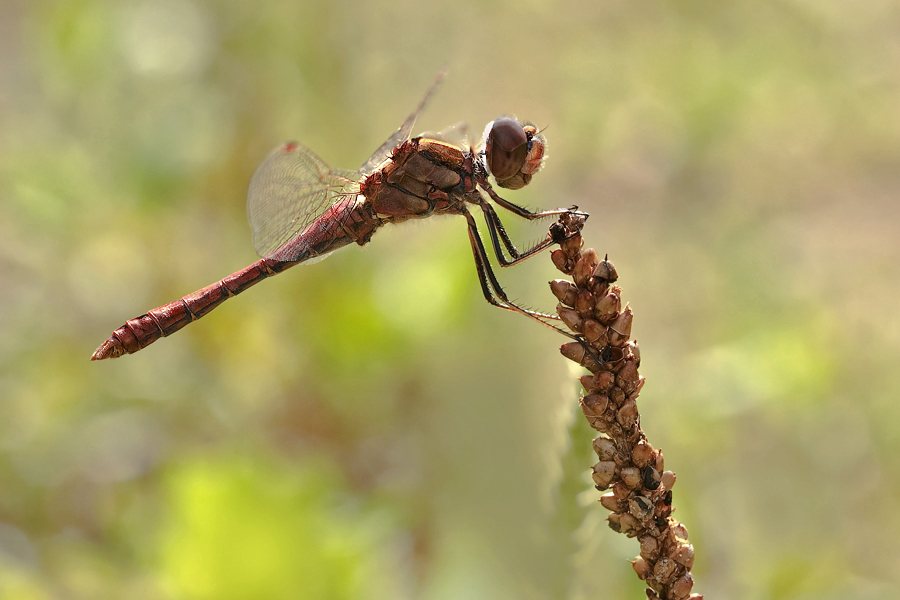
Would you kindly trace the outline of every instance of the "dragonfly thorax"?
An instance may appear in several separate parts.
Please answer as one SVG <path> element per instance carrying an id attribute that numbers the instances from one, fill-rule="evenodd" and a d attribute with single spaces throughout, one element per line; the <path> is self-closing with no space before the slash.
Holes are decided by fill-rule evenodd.
<path id="1" fill-rule="evenodd" d="M 438 140 L 419 137 L 405 141 L 392 154 L 390 159 L 365 179 L 360 188 L 378 217 L 386 222 L 399 222 L 413 218 L 421 218 L 436 214 L 459 214 L 463 195 L 476 189 L 472 174 L 474 170 L 471 153 L 451 144 Z"/>

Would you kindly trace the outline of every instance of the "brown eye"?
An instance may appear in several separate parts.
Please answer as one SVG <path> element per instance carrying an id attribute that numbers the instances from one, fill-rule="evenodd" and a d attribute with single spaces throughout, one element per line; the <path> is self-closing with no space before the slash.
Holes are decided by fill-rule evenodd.
<path id="1" fill-rule="evenodd" d="M 528 139 L 522 124 L 511 118 L 503 117 L 494 121 L 486 138 L 485 147 L 485 153 L 488 167 L 490 171 L 498 181 L 508 179 L 516 175 L 524 165 L 528 149 Z"/>

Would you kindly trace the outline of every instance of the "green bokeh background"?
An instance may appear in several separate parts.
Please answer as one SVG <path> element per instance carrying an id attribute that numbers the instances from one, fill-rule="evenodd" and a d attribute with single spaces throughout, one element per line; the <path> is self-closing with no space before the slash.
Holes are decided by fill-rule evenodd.
<path id="1" fill-rule="evenodd" d="M 591 435 L 577 413 L 578 371 L 557 354 L 561 337 L 522 318 L 490 307 L 481 298 L 462 219 L 447 217 L 383 229 L 366 248 L 352 248 L 265 282 L 170 339 L 118 361 L 88 362 L 91 351 L 123 321 L 215 281 L 255 260 L 244 213 L 245 191 L 254 167 L 274 145 L 297 138 L 337 167 L 355 169 L 404 120 L 443 64 L 450 75 L 416 128 L 435 131 L 464 119 L 475 133 L 499 114 L 514 113 L 547 128 L 549 159 L 530 187 L 505 197 L 530 207 L 580 206 L 591 213 L 585 240 L 616 263 L 643 354 L 642 426 L 678 475 L 674 503 L 696 546 L 696 589 L 711 598 L 884 598 L 900 584 L 900 401 L 900 205 L 900 8 L 895 3 L 804 0 L 767 2 L 312 2 L 215 0 L 4 0 L 0 5 L 0 599 L 353 599 L 641 598 L 641 586 L 627 565 L 638 544 L 608 530 L 589 477 Z M 545 285 L 556 273 L 545 255 L 501 274 L 512 296 L 549 311 L 556 304 Z M 542 231 L 507 220 L 516 240 L 536 239 Z"/>

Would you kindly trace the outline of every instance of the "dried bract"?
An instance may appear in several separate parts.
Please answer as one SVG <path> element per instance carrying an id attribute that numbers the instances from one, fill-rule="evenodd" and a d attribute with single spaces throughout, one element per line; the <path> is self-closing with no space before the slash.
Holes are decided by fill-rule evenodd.
<path id="1" fill-rule="evenodd" d="M 661 476 L 661 485 L 664 489 L 668 490 L 672 489 L 676 480 L 676 476 L 674 472 L 670 471 L 664 471 Z"/>
<path id="2" fill-rule="evenodd" d="M 689 571 L 673 583 L 669 589 L 670 598 L 674 600 L 682 600 L 688 598 L 689 595 L 693 586 L 693 578 Z"/>
<path id="3" fill-rule="evenodd" d="M 609 485 L 615 475 L 616 466 L 614 461 L 600 461 L 593 466 L 592 478 L 596 486 L 600 489 L 606 489 Z"/>
<path id="4" fill-rule="evenodd" d="M 619 504 L 615 494 L 610 493 L 603 495 L 600 499 L 600 503 L 606 508 L 612 512 L 615 512 L 619 510 Z"/>
<path id="5" fill-rule="evenodd" d="M 646 466 L 653 451 L 652 447 L 646 440 L 640 440 L 635 446 L 632 453 L 632 460 L 635 466 L 642 467 Z"/>
<path id="6" fill-rule="evenodd" d="M 569 328 L 571 330 L 576 333 L 581 333 L 583 330 L 583 320 L 578 311 L 572 308 L 568 308 L 561 303 L 557 307 L 557 313 L 563 321 Z"/>
<path id="7" fill-rule="evenodd" d="M 597 418 L 602 417 L 608 407 L 609 399 L 607 396 L 599 394 L 590 394 L 581 399 L 581 404 L 582 410 L 587 418 Z"/>
<path id="8" fill-rule="evenodd" d="M 603 326 L 600 322 L 592 318 L 588 317 L 583 319 L 582 324 L 582 328 L 585 339 L 589 344 L 596 346 L 605 346 L 608 341 L 607 332 L 607 328 Z"/>
<path id="9" fill-rule="evenodd" d="M 558 279 L 550 282 L 550 287 L 552 292 L 560 302 L 570 307 L 574 307 L 575 299 L 577 292 L 577 287 L 571 282 L 566 280 Z"/>
<path id="10" fill-rule="evenodd" d="M 638 577 L 642 580 L 644 580 L 651 574 L 652 570 L 651 565 L 645 560 L 641 557 L 637 557 L 632 563 L 633 568 Z"/>
<path id="11" fill-rule="evenodd" d="M 592 446 L 594 451 L 600 460 L 612 460 L 616 454 L 615 442 L 608 438 L 598 437 L 593 440 Z"/>
<path id="12" fill-rule="evenodd" d="M 620 309 L 621 303 L 618 293 L 610 292 L 597 300 L 593 313 L 596 318 L 602 323 L 607 323 L 612 320 L 617 316 Z"/>

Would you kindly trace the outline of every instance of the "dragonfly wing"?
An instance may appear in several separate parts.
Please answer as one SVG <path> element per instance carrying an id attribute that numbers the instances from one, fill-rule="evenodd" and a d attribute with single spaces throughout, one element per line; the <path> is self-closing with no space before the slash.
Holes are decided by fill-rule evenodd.
<path id="1" fill-rule="evenodd" d="M 369 174 L 373 171 L 390 156 L 394 149 L 409 138 L 413 127 L 419 114 L 425 107 L 439 88 L 446 74 L 446 69 L 439 72 L 435 80 L 417 107 L 400 127 L 363 165 L 358 172 L 362 174 Z"/>
<path id="2" fill-rule="evenodd" d="M 424 132 L 420 134 L 423 137 L 439 140 L 461 148 L 466 148 L 470 146 L 469 131 L 469 127 L 467 122 L 461 121 L 438 132 Z"/>
<path id="3" fill-rule="evenodd" d="M 251 179 L 247 203 L 248 218 L 252 233 L 254 248 L 260 256 L 268 256 L 307 227 L 324 213 L 339 197 L 358 192 L 360 178 L 357 173 L 334 170 L 305 146 L 292 142 L 276 148 L 260 165 Z"/>

